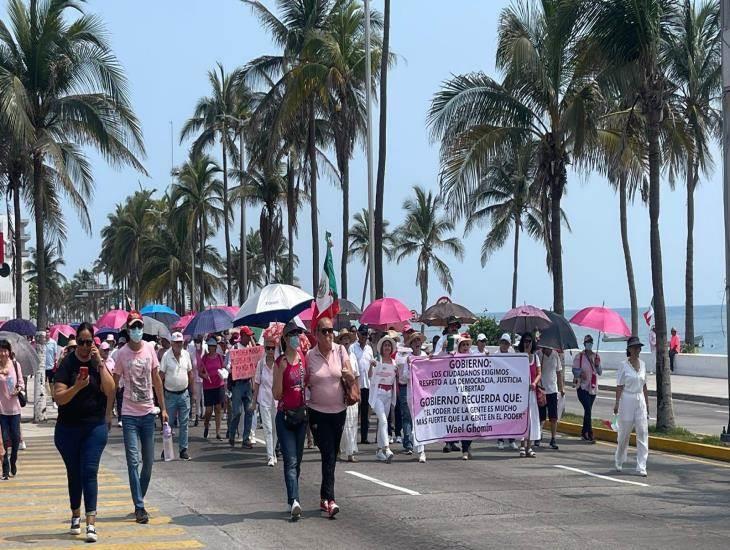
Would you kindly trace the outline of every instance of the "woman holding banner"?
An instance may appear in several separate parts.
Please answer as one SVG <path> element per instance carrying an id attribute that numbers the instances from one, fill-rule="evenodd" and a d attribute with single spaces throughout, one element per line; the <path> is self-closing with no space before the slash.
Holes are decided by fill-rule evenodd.
<path id="1" fill-rule="evenodd" d="M 396 348 L 396 341 L 387 334 L 377 343 L 377 351 L 380 357 L 380 362 L 372 361 L 369 371 L 370 385 L 369 403 L 376 415 L 378 420 L 377 431 L 377 442 L 376 461 L 390 463 L 394 454 L 389 447 L 388 426 L 388 417 L 396 402 L 397 396 L 395 387 L 396 379 L 396 366 L 393 358 L 393 354 Z"/>
<path id="2" fill-rule="evenodd" d="M 466 355 L 471 353 L 472 340 L 468 332 L 465 332 L 459 337 L 457 347 L 457 355 Z M 464 461 L 472 459 L 470 448 L 473 440 L 461 440 L 462 458 Z"/>
<path id="3" fill-rule="evenodd" d="M 407 410 L 408 420 L 403 422 L 404 427 L 409 426 L 411 430 L 410 439 L 412 445 L 419 457 L 418 459 L 419 463 L 426 463 L 426 457 L 424 445 L 419 443 L 416 437 L 413 411 L 411 405 L 411 389 L 410 378 L 411 360 L 415 357 L 424 356 L 422 348 L 424 340 L 424 334 L 415 331 L 408 335 L 405 342 L 412 350 L 402 365 L 399 365 L 398 376 L 399 385 L 406 384 L 406 395 L 404 399 L 401 391 L 399 397 L 401 400 L 401 410 L 404 415 Z"/>
<path id="4" fill-rule="evenodd" d="M 528 431 L 527 438 L 522 440 L 519 453 L 521 458 L 528 457 L 533 458 L 537 455 L 532 448 L 532 442 L 539 439 L 541 430 L 539 412 L 536 395 L 537 387 L 541 377 L 541 369 L 539 359 L 536 353 L 536 345 L 532 333 L 527 332 L 522 335 L 518 348 L 518 353 L 527 353 L 530 370 L 530 376 L 528 424 Z"/>

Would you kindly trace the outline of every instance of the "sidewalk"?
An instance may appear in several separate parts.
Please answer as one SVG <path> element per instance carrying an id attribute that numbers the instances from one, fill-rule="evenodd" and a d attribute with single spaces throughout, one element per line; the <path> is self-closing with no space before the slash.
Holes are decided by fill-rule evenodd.
<path id="1" fill-rule="evenodd" d="M 723 405 L 728 406 L 728 380 L 724 379 L 678 375 L 671 375 L 671 382 L 672 396 L 676 399 Z M 599 388 L 605 390 L 615 390 L 616 372 L 606 370 L 600 380 Z M 650 395 L 656 395 L 656 374 L 647 374 L 647 385 Z"/>

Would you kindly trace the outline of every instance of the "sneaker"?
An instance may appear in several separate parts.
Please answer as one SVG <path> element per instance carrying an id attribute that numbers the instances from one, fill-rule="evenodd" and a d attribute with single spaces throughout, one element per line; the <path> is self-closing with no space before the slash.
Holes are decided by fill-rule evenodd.
<path id="1" fill-rule="evenodd" d="M 181 449 L 179 456 L 181 460 L 185 460 L 187 461 L 191 460 L 191 458 L 188 453 L 187 450 L 188 449 L 183 449 L 182 451 Z"/>
<path id="2" fill-rule="evenodd" d="M 87 525 L 86 528 L 86 542 L 91 543 L 93 543 L 97 541 L 97 535 L 96 530 L 94 525 Z"/>
<path id="3" fill-rule="evenodd" d="M 637 475 L 641 476 L 642 477 L 648 477 L 647 471 L 645 470 L 639 470 L 638 472 L 637 470 Z"/>
<path id="4" fill-rule="evenodd" d="M 301 513 L 302 513 L 301 507 L 297 500 L 294 500 L 290 507 L 290 511 L 291 519 L 293 520 L 297 520 L 301 517 Z"/>
<path id="5" fill-rule="evenodd" d="M 422 451 L 419 455 L 419 460 L 418 458 L 419 463 L 425 463 L 426 461 L 426 456 L 425 451 Z"/>
<path id="6" fill-rule="evenodd" d="M 409 456 L 414 454 L 412 449 L 406 449 L 404 452 L 404 454 Z"/>
<path id="7" fill-rule="evenodd" d="M 463 452 L 462 460 L 466 461 L 472 459 L 472 456 L 470 452 L 468 451 L 464 453 Z"/>
<path id="8" fill-rule="evenodd" d="M 451 452 L 451 448 L 450 448 L 449 444 L 445 444 L 442 450 L 443 453 L 449 453 Z"/>
<path id="9" fill-rule="evenodd" d="M 511 441 L 510 444 L 510 448 L 513 450 L 518 450 L 519 448 L 516 442 L 515 441 Z"/>
<path id="10" fill-rule="evenodd" d="M 121 420 L 117 422 L 117 426 L 121 428 L 122 426 L 122 422 Z"/>
<path id="11" fill-rule="evenodd" d="M 394 443 L 394 439 L 393 436 L 390 436 L 389 438 L 389 442 L 390 444 Z"/>
<path id="12" fill-rule="evenodd" d="M 276 462 L 275 463 L 275 459 L 272 457 L 268 459 L 267 466 L 272 467 L 274 467 Z"/>
<path id="13" fill-rule="evenodd" d="M 138 508 L 140 509 L 135 509 L 135 521 L 140 524 L 147 524 L 149 520 L 149 516 L 145 508 Z"/>
<path id="14" fill-rule="evenodd" d="M 0 479 L 5 481 L 8 480 L 9 480 L 9 476 L 6 472 L 5 475 L 4 473 Z"/>
<path id="15" fill-rule="evenodd" d="M 10 473 L 12 477 L 16 476 L 17 472 L 17 465 L 15 464 L 11 464 L 10 467 Z"/>
<path id="16" fill-rule="evenodd" d="M 219 441 L 223 441 L 223 440 L 222 436 L 218 433 L 216 435 L 216 440 Z"/>
<path id="17" fill-rule="evenodd" d="M 622 466 L 618 465 L 615 465 L 615 470 L 617 473 L 621 473 L 622 471 Z"/>
<path id="18" fill-rule="evenodd" d="M 402 442 L 402 438 L 401 436 L 397 436 L 396 439 L 395 443 L 401 444 Z"/>
<path id="19" fill-rule="evenodd" d="M 387 457 L 385 453 L 381 450 L 377 450 L 376 453 L 375 458 L 376 456 L 376 461 L 382 462 L 386 462 L 387 461 Z"/>
<path id="20" fill-rule="evenodd" d="M 71 522 L 71 528 L 70 526 L 69 534 L 74 535 L 79 535 L 81 532 L 81 528 L 80 524 L 81 522 L 81 518 L 79 517 L 72 517 Z"/>
<path id="21" fill-rule="evenodd" d="M 242 442 L 242 447 L 248 449 L 252 449 L 254 446 L 252 441 L 250 440 L 246 440 Z"/>
<path id="22" fill-rule="evenodd" d="M 498 440 L 497 448 L 500 450 L 502 450 L 505 448 L 504 441 L 500 440 Z"/>
<path id="23" fill-rule="evenodd" d="M 329 505 L 330 507 L 329 501 L 325 500 L 321 500 L 320 505 L 320 511 L 325 514 L 329 515 L 330 514 L 330 510 Z"/>
<path id="24" fill-rule="evenodd" d="M 334 500 L 330 500 L 328 504 L 329 506 L 329 517 L 332 518 L 337 514 L 339 513 L 340 509 L 339 507 Z"/>
<path id="25" fill-rule="evenodd" d="M 54 400 L 53 404 L 53 408 L 55 409 L 58 409 L 58 405 Z"/>
<path id="26" fill-rule="evenodd" d="M 385 451 L 386 462 L 390 464 L 392 461 L 394 454 L 389 448 L 386 448 Z"/>
<path id="27" fill-rule="evenodd" d="M 26 442 L 22 440 L 21 441 L 19 446 L 19 450 L 26 450 L 27 448 Z"/>
<path id="28" fill-rule="evenodd" d="M 550 448 L 554 450 L 558 450 L 559 448 L 559 447 L 556 443 L 555 439 L 551 439 L 549 444 Z"/>

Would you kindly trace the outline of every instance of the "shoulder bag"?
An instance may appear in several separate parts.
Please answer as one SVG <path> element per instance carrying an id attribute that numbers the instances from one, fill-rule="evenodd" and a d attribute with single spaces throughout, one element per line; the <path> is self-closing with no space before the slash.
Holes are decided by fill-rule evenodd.
<path id="1" fill-rule="evenodd" d="M 359 384 L 357 384 L 355 378 L 350 371 L 348 376 L 345 376 L 343 370 L 341 377 L 341 382 L 344 392 L 344 401 L 347 406 L 357 405 L 361 400 Z M 344 365 L 345 360 L 349 359 L 344 355 L 344 346 L 340 346 L 341 365 Z"/>
<path id="2" fill-rule="evenodd" d="M 21 408 L 26 406 L 27 402 L 27 396 L 25 390 L 19 388 L 19 392 L 17 395 Z M 16 387 L 19 387 L 20 375 L 17 362 L 13 361 L 14 366 L 16 375 Z"/>
<path id="3" fill-rule="evenodd" d="M 294 409 L 283 409 L 284 417 L 284 422 L 288 430 L 296 430 L 299 426 L 307 421 L 308 416 L 306 407 L 304 404 Z M 304 395 L 304 383 L 305 373 L 302 365 L 302 361 L 300 356 L 298 366 L 300 377 L 300 383 L 299 385 L 302 396 Z"/>

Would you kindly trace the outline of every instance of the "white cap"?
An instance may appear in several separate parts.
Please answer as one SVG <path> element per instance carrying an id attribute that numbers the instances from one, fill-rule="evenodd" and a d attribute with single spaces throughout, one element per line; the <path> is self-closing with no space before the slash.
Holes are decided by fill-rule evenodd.
<path id="1" fill-rule="evenodd" d="M 483 333 L 479 333 L 477 337 L 477 342 L 482 341 L 487 341 L 487 338 L 485 334 Z"/>
<path id="2" fill-rule="evenodd" d="M 113 334 L 109 333 L 106 338 L 106 341 L 109 342 L 114 342 L 114 338 Z"/>
<path id="3" fill-rule="evenodd" d="M 184 340 L 183 334 L 180 332 L 173 332 L 171 336 L 171 342 L 183 342 Z"/>
<path id="4" fill-rule="evenodd" d="M 505 333 L 500 337 L 500 341 L 505 341 L 509 343 L 511 346 L 511 337 L 509 333 Z"/>

